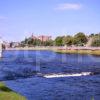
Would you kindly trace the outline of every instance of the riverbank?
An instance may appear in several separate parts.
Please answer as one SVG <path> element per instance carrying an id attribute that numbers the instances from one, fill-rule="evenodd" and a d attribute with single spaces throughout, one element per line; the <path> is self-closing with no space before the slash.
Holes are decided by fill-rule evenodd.
<path id="1" fill-rule="evenodd" d="M 7 48 L 4 50 L 50 50 L 51 47 L 17 47 L 15 48 Z"/>
<path id="2" fill-rule="evenodd" d="M 57 50 L 54 52 L 60 53 L 73 54 L 83 54 L 96 55 L 100 56 L 100 50 Z"/>
<path id="3" fill-rule="evenodd" d="M 14 92 L 10 89 L 5 86 L 4 83 L 0 82 L 0 100 L 26 100 L 25 97 L 22 96 Z"/>
<path id="4" fill-rule="evenodd" d="M 85 54 L 96 55 L 100 55 L 100 47 L 68 47 L 60 46 L 62 47 L 50 46 L 51 47 L 47 46 L 49 47 L 42 46 L 38 46 L 36 47 L 24 47 L 10 48 L 6 48 L 6 50 L 50 50 L 58 53 L 62 53 L 75 54 Z"/>

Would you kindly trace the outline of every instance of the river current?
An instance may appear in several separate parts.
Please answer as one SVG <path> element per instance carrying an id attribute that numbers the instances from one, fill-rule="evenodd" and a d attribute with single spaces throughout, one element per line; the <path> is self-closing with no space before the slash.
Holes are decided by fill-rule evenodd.
<path id="1" fill-rule="evenodd" d="M 3 54 L 3 58 L 0 59 L 0 80 L 5 82 L 5 83 L 8 87 L 24 96 L 29 100 L 100 100 L 100 56 L 90 55 L 70 54 L 64 54 L 56 53 L 52 51 L 4 51 Z M 69 77 L 59 77 L 49 78 L 43 77 L 43 75 L 63 74 L 74 74 L 81 73 L 84 72 L 88 72 L 97 73 L 93 75 L 79 76 L 73 77 L 75 76 Z"/>

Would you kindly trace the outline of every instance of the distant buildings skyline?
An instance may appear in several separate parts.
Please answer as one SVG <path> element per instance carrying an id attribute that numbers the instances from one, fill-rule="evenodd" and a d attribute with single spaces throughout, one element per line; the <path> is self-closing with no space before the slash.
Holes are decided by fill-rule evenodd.
<path id="1" fill-rule="evenodd" d="M 32 33 L 32 34 L 31 38 L 34 39 L 38 39 L 44 42 L 49 40 L 52 39 L 52 36 L 44 35 L 39 35 L 37 36 Z"/>
<path id="2" fill-rule="evenodd" d="M 30 35 L 29 33 L 32 32 L 36 33 L 36 35 L 41 35 L 42 32 L 45 35 L 50 35 L 54 37 L 63 35 L 67 34 L 68 35 L 73 35 L 78 32 L 83 32 L 87 34 L 87 35 L 93 32 L 94 33 L 100 32 L 100 0 L 1 0 L 0 3 L 0 36 L 3 37 L 3 40 L 12 41 L 19 41 L 26 37 Z"/>

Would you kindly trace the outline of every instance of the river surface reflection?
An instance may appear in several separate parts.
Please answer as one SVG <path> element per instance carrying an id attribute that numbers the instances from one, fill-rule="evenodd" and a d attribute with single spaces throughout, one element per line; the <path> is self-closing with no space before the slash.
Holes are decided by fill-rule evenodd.
<path id="1" fill-rule="evenodd" d="M 73 54 L 61 54 L 50 51 L 4 51 L 3 53 L 3 57 L 0 61 L 0 80 L 4 80 L 8 87 L 9 87 L 15 91 L 23 95 L 29 100 L 94 100 L 100 100 L 100 73 L 99 75 L 100 69 L 100 56 L 87 55 Z M 50 79 L 38 76 L 37 77 L 37 73 L 42 73 L 42 75 L 54 73 L 54 74 L 61 73 L 79 73 L 82 72 L 97 72 L 98 74 L 87 76 L 72 77 L 68 77 L 50 78 Z"/>

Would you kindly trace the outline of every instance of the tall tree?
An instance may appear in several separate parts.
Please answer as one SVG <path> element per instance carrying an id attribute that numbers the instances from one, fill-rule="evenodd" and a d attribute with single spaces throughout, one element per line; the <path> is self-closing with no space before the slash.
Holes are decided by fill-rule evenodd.
<path id="1" fill-rule="evenodd" d="M 63 36 L 59 36 L 57 37 L 56 37 L 55 41 L 55 45 L 58 46 L 63 46 L 64 45 L 63 42 Z"/>
<path id="2" fill-rule="evenodd" d="M 69 35 L 67 37 L 66 35 L 63 39 L 63 41 L 64 45 L 71 46 L 73 43 L 73 37 Z"/>
<path id="3" fill-rule="evenodd" d="M 97 34 L 93 37 L 92 41 L 93 39 L 92 44 L 91 46 L 99 47 L 100 45 L 100 33 L 98 34 Z"/>
<path id="4" fill-rule="evenodd" d="M 84 33 L 80 32 L 78 33 L 74 36 L 74 38 L 73 43 L 78 46 L 82 46 L 86 44 L 88 40 Z"/>

